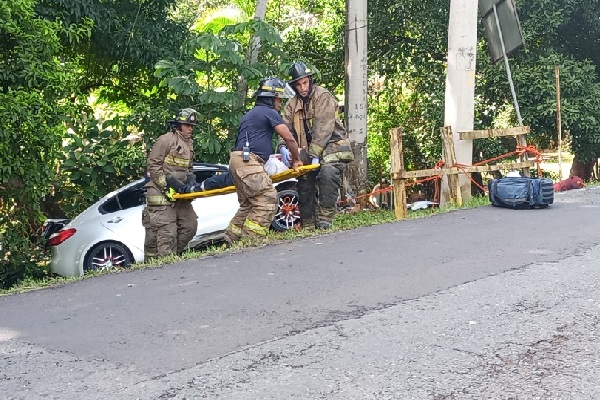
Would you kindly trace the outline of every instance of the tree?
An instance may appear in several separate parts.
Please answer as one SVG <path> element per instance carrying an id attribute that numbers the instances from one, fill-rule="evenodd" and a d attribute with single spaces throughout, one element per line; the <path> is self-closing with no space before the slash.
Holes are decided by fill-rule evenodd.
<path id="1" fill-rule="evenodd" d="M 58 38 L 61 34 L 70 36 L 74 42 L 89 35 L 89 24 L 65 27 L 58 22 L 38 18 L 34 10 L 35 0 L 0 0 L 0 45 L 2 49 L 0 61 L 0 144 L 3 160 L 0 170 L 0 287 L 8 287 L 26 275 L 39 276 L 42 272 L 37 266 L 40 254 L 34 251 L 36 232 L 42 221 L 41 202 L 49 194 L 61 146 L 63 117 L 73 111 L 72 105 L 65 101 L 76 78 L 59 59 L 63 49 Z"/>
<path id="2" fill-rule="evenodd" d="M 257 63 L 259 58 L 259 53 L 261 42 L 259 36 L 253 35 L 250 41 L 250 44 L 247 49 L 245 61 L 246 65 L 251 65 Z M 242 74 L 239 79 L 237 91 L 241 102 L 244 103 L 247 96 L 248 87 L 248 83 L 245 77 Z M 267 4 L 267 0 L 257 0 L 256 11 L 255 9 L 254 18 L 260 21 L 264 21 L 265 19 Z"/>
<path id="3" fill-rule="evenodd" d="M 373 183 L 383 176 L 389 176 L 390 170 L 389 147 L 389 132 L 391 128 L 401 127 L 403 131 L 404 156 L 407 169 L 432 168 L 441 157 L 441 143 L 438 130 L 443 124 L 445 69 L 445 58 L 447 43 L 447 30 L 449 6 L 447 1 L 431 1 L 425 2 L 414 0 L 400 2 L 389 0 L 369 0 L 369 39 L 368 43 L 369 65 L 369 112 L 368 139 L 369 177 Z"/>
<path id="4" fill-rule="evenodd" d="M 231 148 L 236 136 L 240 118 L 244 110 L 244 104 L 240 99 L 236 90 L 240 75 L 256 85 L 262 77 L 279 74 L 279 68 L 287 59 L 281 39 L 274 27 L 265 22 L 255 19 L 251 21 L 226 26 L 217 34 L 206 32 L 199 32 L 190 37 L 182 46 L 182 55 L 180 59 L 161 60 L 156 66 L 156 75 L 162 79 L 162 84 L 177 95 L 180 102 L 184 99 L 188 104 L 192 104 L 202 117 L 198 130 L 204 133 L 194 143 L 201 148 L 197 153 L 202 160 L 224 161 L 227 154 L 222 150 Z M 245 60 L 246 50 L 254 36 L 260 38 L 265 56 L 256 63 L 248 65 Z"/>
<path id="5" fill-rule="evenodd" d="M 2 51 L 0 62 L 0 132 L 4 162 L 0 170 L 0 207 L 2 211 L 0 219 L 1 248 L 0 253 L 0 285 L 6 285 L 40 271 L 36 264 L 43 252 L 34 248 L 37 231 L 45 215 L 50 217 L 61 205 L 73 212 L 117 186 L 120 178 L 126 180 L 140 173 L 139 157 L 145 151 L 139 146 L 131 146 L 127 139 L 134 119 L 96 117 L 87 100 L 94 94 L 98 102 L 120 103 L 124 116 L 132 109 L 151 110 L 156 104 L 149 95 L 153 86 L 158 87 L 158 79 L 151 74 L 158 55 L 175 54 L 187 30 L 167 18 L 167 9 L 174 1 L 161 0 L 149 3 L 138 0 L 110 2 L 97 0 L 69 1 L 0 0 L 0 44 Z M 136 128 L 143 128 L 144 124 L 136 124 Z"/>
<path id="6" fill-rule="evenodd" d="M 145 156 L 145 143 L 164 131 L 166 120 L 177 111 L 165 106 L 166 90 L 159 88 L 159 80 L 153 75 L 154 65 L 160 57 L 178 54 L 179 45 L 188 33 L 186 23 L 177 23 L 168 15 L 176 0 L 158 0 L 150 3 L 138 0 L 121 0 L 109 2 L 98 0 L 66 0 L 62 1 L 42 0 L 36 6 L 37 14 L 47 20 L 57 21 L 62 26 L 89 26 L 89 35 L 76 41 L 71 33 L 58 35 L 63 49 L 60 59 L 78 74 L 65 97 L 73 106 L 73 111 L 64 115 L 63 135 L 65 148 L 58 167 L 59 175 L 55 187 L 57 201 L 69 215 L 74 215 L 99 197 L 123 183 L 142 174 Z"/>
<path id="7" fill-rule="evenodd" d="M 600 106 L 595 103 L 600 87 L 596 69 L 600 58 L 593 52 L 588 51 L 600 37 L 600 27 L 597 22 L 600 15 L 597 1 L 588 2 L 583 0 L 538 0 L 529 2 L 521 1 L 517 3 L 525 37 L 526 49 L 518 53 L 511 62 L 515 65 L 513 75 L 525 124 L 533 127 L 528 139 L 542 149 L 555 147 L 557 136 L 554 68 L 557 64 L 561 69 L 562 93 L 562 111 L 563 129 L 570 136 L 571 146 L 575 156 L 573 173 L 581 174 L 587 180 L 591 174 L 591 166 L 600 155 L 600 149 L 596 132 L 600 131 Z M 506 109 L 510 96 L 503 69 L 497 65 L 492 65 L 485 57 L 481 59 L 481 92 L 487 105 L 487 117 L 480 120 L 483 125 L 491 123 L 500 110 Z M 512 124 L 516 120 L 513 113 Z"/>

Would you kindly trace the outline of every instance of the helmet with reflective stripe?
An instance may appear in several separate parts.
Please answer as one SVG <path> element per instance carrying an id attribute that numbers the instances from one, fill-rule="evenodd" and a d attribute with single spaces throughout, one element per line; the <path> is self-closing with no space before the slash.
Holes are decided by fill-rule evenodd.
<path id="1" fill-rule="evenodd" d="M 285 98 L 289 98 L 291 97 L 286 88 L 286 83 L 282 80 L 278 78 L 273 77 L 269 77 L 264 79 L 260 81 L 258 88 L 255 94 L 256 97 L 266 97 Z"/>
<path id="2" fill-rule="evenodd" d="M 183 108 L 174 119 L 166 122 L 170 123 L 187 124 L 197 126 L 197 111 L 191 108 Z"/>
<path id="3" fill-rule="evenodd" d="M 289 73 L 292 79 L 287 83 L 292 84 L 298 80 L 305 77 L 310 77 L 314 75 L 314 72 L 309 68 L 308 68 L 306 64 L 302 62 L 296 62 L 292 64 Z"/>

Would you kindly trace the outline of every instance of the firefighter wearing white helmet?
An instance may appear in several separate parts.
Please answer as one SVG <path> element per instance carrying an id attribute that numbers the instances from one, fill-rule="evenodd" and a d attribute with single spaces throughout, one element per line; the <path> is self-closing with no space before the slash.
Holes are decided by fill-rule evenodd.
<path id="1" fill-rule="evenodd" d="M 192 170 L 194 155 L 192 135 L 193 129 L 197 124 L 197 112 L 189 107 L 181 110 L 174 119 L 167 121 L 172 129 L 157 139 L 147 159 L 147 172 L 149 180 L 146 186 L 146 206 L 143 211 L 142 218 L 142 223 L 145 228 L 145 240 L 144 247 L 145 259 L 173 254 L 181 254 L 196 232 L 198 221 L 190 200 L 174 200 L 171 196 L 172 192 L 187 193 L 200 190 Z"/>
<path id="2" fill-rule="evenodd" d="M 239 209 L 229 224 L 225 234 L 225 239 L 228 245 L 244 237 L 262 237 L 266 235 L 277 208 L 277 192 L 273 187 L 272 182 L 264 168 L 265 163 L 273 152 L 273 137 L 275 133 L 283 140 L 290 150 L 292 167 L 295 171 L 302 165 L 297 144 L 279 113 L 281 107 L 282 99 L 288 97 L 285 90 L 286 84 L 280 79 L 271 77 L 262 80 L 255 94 L 256 98 L 254 107 L 243 116 L 239 128 L 235 148 L 230 155 L 229 169 L 237 192 L 239 203 Z"/>
<path id="3" fill-rule="evenodd" d="M 316 84 L 313 71 L 301 62 L 295 62 L 290 69 L 290 84 L 297 94 L 285 105 L 283 119 L 296 139 L 300 147 L 301 159 L 304 163 L 321 164 L 319 170 L 306 174 L 298 179 L 299 208 L 303 229 L 315 228 L 326 229 L 331 227 L 336 211 L 336 204 L 341 184 L 341 177 L 347 163 L 353 160 L 353 153 L 347 133 L 337 115 L 338 104 L 334 96 L 326 89 Z M 288 148 L 282 143 L 278 143 L 284 162 L 288 155 Z"/>

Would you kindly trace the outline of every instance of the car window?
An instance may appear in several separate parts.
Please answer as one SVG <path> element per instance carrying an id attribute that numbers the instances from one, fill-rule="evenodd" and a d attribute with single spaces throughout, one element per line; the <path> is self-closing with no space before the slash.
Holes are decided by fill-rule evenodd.
<path id="1" fill-rule="evenodd" d="M 113 196 L 105 201 L 99 208 L 100 214 L 107 214 L 137 206 L 144 204 L 145 200 L 145 191 L 144 182 L 141 182 L 124 190 L 118 192 Z"/>

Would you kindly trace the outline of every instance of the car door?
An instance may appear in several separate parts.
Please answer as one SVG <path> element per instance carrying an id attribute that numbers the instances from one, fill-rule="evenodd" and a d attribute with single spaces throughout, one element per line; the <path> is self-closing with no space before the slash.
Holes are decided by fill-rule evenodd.
<path id="1" fill-rule="evenodd" d="M 224 231 L 237 211 L 239 204 L 237 198 L 237 193 L 232 193 L 207 197 L 201 197 L 194 200 L 192 204 L 195 211 L 198 217 L 198 226 L 197 235 L 201 236 L 219 231 Z"/>
<path id="2" fill-rule="evenodd" d="M 145 230 L 142 224 L 142 211 L 144 204 L 144 182 L 141 180 L 116 191 L 100 206 L 99 211 L 101 212 L 100 221 L 103 226 L 114 234 L 114 240 L 122 243 L 129 247 L 134 247 L 142 251 L 144 247 Z"/>

